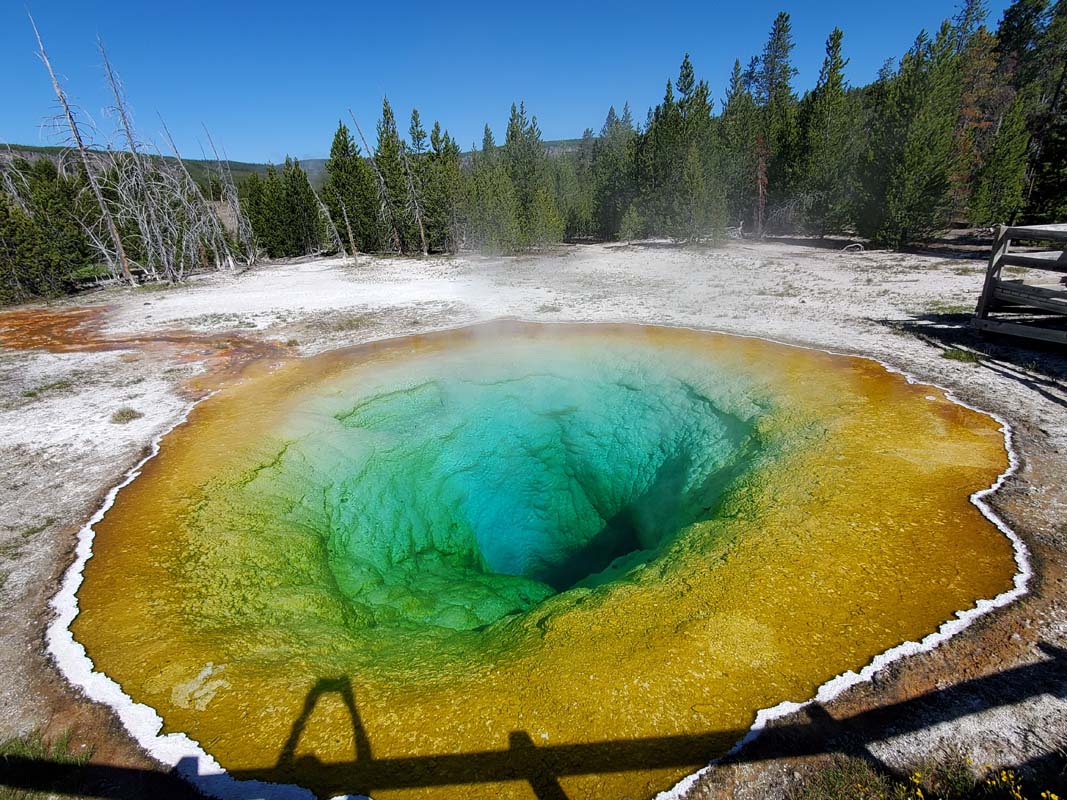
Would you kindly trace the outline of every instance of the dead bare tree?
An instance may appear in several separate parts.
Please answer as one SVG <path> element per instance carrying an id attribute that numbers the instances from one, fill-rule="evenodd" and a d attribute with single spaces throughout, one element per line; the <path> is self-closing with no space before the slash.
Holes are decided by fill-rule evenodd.
<path id="1" fill-rule="evenodd" d="M 381 172 L 358 123 L 351 109 L 348 110 L 366 151 L 373 170 L 376 176 L 379 196 L 379 216 L 382 222 L 390 228 L 392 234 L 394 249 L 397 253 L 401 252 L 401 240 L 384 178 Z"/>
<path id="2" fill-rule="evenodd" d="M 105 173 L 118 218 L 129 228 L 139 233 L 139 254 L 144 258 L 141 267 L 148 280 L 180 281 L 189 270 L 197 267 L 234 268 L 231 249 L 220 220 L 189 175 L 184 163 L 165 160 L 151 143 L 142 143 L 136 132 L 122 83 L 112 67 L 103 43 L 97 40 L 106 77 L 115 101 L 113 109 L 119 124 L 125 151 L 111 154 L 110 167 Z"/>
<path id="3" fill-rule="evenodd" d="M 234 217 L 238 238 L 245 257 L 245 261 L 248 266 L 255 265 L 257 258 L 257 250 L 255 240 L 255 236 L 250 223 L 241 206 L 238 192 L 230 170 L 228 160 L 224 162 L 217 149 L 207 128 L 203 126 L 210 146 L 215 157 L 217 176 L 222 187 L 222 199 L 229 206 Z"/>
<path id="4" fill-rule="evenodd" d="M 351 252 L 353 259 L 358 255 L 359 251 L 355 241 L 353 231 L 347 211 L 346 205 L 342 199 L 338 196 L 337 201 L 340 207 L 348 238 Z"/>
<path id="5" fill-rule="evenodd" d="M 5 145 L 7 152 L 7 158 L 0 162 L 0 179 L 4 191 L 21 210 L 29 216 L 30 208 L 23 195 L 28 192 L 28 182 L 25 176 L 18 167 L 15 157 L 9 145 Z M 24 191 L 20 191 L 20 185 Z"/>
<path id="6" fill-rule="evenodd" d="M 340 253 L 342 257 L 347 257 L 347 253 L 335 224 L 327 208 L 321 198 L 319 194 L 314 188 L 309 179 L 308 184 L 316 201 L 319 212 L 325 221 L 326 226 L 331 238 L 332 243 Z"/>
<path id="7" fill-rule="evenodd" d="M 102 41 L 98 39 L 98 45 L 107 79 L 115 102 L 113 110 L 119 121 L 127 152 L 112 153 L 108 172 L 113 196 L 118 198 L 117 211 L 118 218 L 132 223 L 139 233 L 141 254 L 143 258 L 142 270 L 149 280 L 177 281 L 185 270 L 176 260 L 177 254 L 172 238 L 175 226 L 167 218 L 173 210 L 168 203 L 168 194 L 158 192 L 159 177 L 143 155 L 134 129 L 122 86 L 112 68 Z"/>
<path id="8" fill-rule="evenodd" d="M 428 247 L 422 215 L 406 145 L 401 143 L 400 151 L 401 151 L 408 192 L 408 210 L 416 221 L 420 237 L 421 252 L 424 257 L 428 255 Z"/>
<path id="9" fill-rule="evenodd" d="M 200 187 L 193 178 L 187 167 L 163 117 L 159 115 L 160 122 L 174 158 L 184 179 L 185 192 L 196 200 L 210 232 L 209 239 L 210 245 L 216 256 L 216 264 L 225 264 L 231 271 L 234 267 L 233 253 L 224 226 L 215 209 L 204 195 Z"/>
<path id="10" fill-rule="evenodd" d="M 95 174 L 93 166 L 76 118 L 48 57 L 43 42 L 32 15 L 27 14 L 38 44 L 38 55 L 49 73 L 53 87 L 62 109 L 73 140 L 80 156 L 90 186 L 98 205 L 112 244 L 113 252 L 104 247 L 102 251 L 114 275 L 116 265 L 121 274 L 121 278 L 132 284 L 135 282 L 131 273 L 128 259 L 115 222 Z"/>

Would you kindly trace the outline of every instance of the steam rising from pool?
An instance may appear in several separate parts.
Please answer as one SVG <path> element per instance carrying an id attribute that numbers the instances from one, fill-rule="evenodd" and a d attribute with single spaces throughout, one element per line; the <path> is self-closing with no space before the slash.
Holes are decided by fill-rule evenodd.
<path id="1" fill-rule="evenodd" d="M 681 737 L 690 744 L 693 768 L 728 750 L 760 709 L 810 697 L 819 685 L 905 640 L 919 640 L 961 610 L 1010 587 L 1015 568 L 1011 546 L 967 499 L 994 482 L 1007 461 L 997 423 L 867 361 L 714 334 L 624 326 L 548 327 L 507 323 L 389 342 L 278 364 L 262 363 L 196 409 L 99 522 L 72 630 L 96 665 L 136 701 L 159 711 L 168 730 L 187 732 L 226 767 L 267 780 L 309 786 L 321 795 L 379 791 L 372 771 L 315 769 L 319 762 L 346 763 L 368 743 L 378 759 L 501 750 L 518 732 L 541 747 L 639 740 L 677 760 Z M 646 767 L 584 776 L 578 749 L 553 753 L 569 797 L 650 796 L 687 773 L 687 768 Z M 484 777 L 459 791 L 463 797 L 527 796 L 527 785 Z M 319 687 L 350 687 L 360 729 L 344 699 L 319 704 Z M 428 766 L 421 788 L 388 796 L 440 796 Z"/>

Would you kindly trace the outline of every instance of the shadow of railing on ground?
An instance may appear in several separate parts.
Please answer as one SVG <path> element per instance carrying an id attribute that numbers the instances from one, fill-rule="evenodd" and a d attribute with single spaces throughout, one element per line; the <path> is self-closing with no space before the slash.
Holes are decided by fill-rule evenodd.
<path id="1" fill-rule="evenodd" d="M 261 769 L 235 770 L 223 776 L 199 774 L 197 758 L 184 759 L 171 773 L 97 764 L 73 765 L 13 756 L 0 757 L 0 787 L 105 798 L 148 796 L 155 798 L 188 797 L 194 794 L 174 773 L 194 775 L 198 784 L 207 793 L 232 789 L 231 779 L 290 783 L 301 775 L 314 775 L 314 783 L 331 791 L 368 794 L 378 791 L 520 781 L 527 783 L 538 800 L 568 800 L 559 780 L 570 776 L 677 768 L 697 769 L 744 737 L 747 730 L 726 730 L 697 734 L 572 744 L 537 745 L 526 731 L 511 731 L 505 747 L 496 750 L 412 756 L 375 756 L 348 678 L 321 679 L 311 689 L 275 764 Z M 1067 650 L 1048 644 L 1040 644 L 1044 659 L 842 718 L 835 718 L 819 705 L 811 705 L 794 720 L 773 725 L 751 743 L 724 759 L 722 763 L 750 763 L 774 759 L 840 753 L 865 759 L 882 771 L 890 771 L 872 752 L 869 745 L 887 737 L 911 733 L 993 708 L 1012 705 L 1046 693 L 1067 701 Z M 295 756 L 299 743 L 317 703 L 327 694 L 339 694 L 351 717 L 355 753 L 352 762 L 323 763 L 313 756 Z M 1060 790 L 1063 778 L 1061 760 L 1049 756 L 1031 760 L 1022 768 L 1039 772 L 1036 777 L 1053 782 L 1044 788 Z"/>
<path id="2" fill-rule="evenodd" d="M 871 320 L 897 332 L 912 335 L 930 345 L 958 355 L 968 352 L 974 356 L 976 365 L 998 372 L 1000 376 L 1019 383 L 1060 405 L 1064 405 L 1067 400 L 1067 352 L 1059 345 L 1005 336 L 983 336 L 969 326 L 974 314 L 968 313 L 927 313 L 904 319 L 877 319 Z"/>

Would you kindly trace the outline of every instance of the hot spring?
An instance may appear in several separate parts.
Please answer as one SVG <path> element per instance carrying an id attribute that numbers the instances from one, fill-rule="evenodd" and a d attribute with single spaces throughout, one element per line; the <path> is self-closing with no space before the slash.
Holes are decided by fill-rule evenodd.
<path id="1" fill-rule="evenodd" d="M 757 709 L 811 697 L 819 685 L 904 641 L 921 639 L 962 609 L 1009 589 L 1015 570 L 1011 545 L 967 498 L 995 481 L 1008 462 L 997 422 L 868 361 L 718 334 L 632 326 L 544 326 L 498 323 L 255 366 L 194 410 L 98 523 L 72 630 L 97 669 L 162 717 L 165 732 L 184 732 L 234 775 L 308 787 L 320 795 L 371 792 L 374 797 L 455 796 L 532 797 L 533 775 L 548 775 L 570 797 L 649 797 L 728 748 L 750 727 Z"/>

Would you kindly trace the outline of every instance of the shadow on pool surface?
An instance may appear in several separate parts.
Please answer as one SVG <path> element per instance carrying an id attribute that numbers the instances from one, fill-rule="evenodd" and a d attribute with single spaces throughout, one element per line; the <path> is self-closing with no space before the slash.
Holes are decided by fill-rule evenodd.
<path id="1" fill-rule="evenodd" d="M 233 779 L 290 782 L 294 773 L 314 772 L 321 783 L 366 793 L 391 789 L 458 786 L 503 781 L 525 781 L 539 800 L 568 800 L 558 780 L 567 776 L 685 767 L 696 769 L 707 763 L 709 753 L 719 752 L 746 735 L 744 730 L 713 731 L 703 734 L 566 745 L 538 746 L 525 731 L 511 731 L 506 746 L 498 750 L 425 756 L 376 758 L 360 717 L 348 678 L 320 679 L 309 693 L 276 765 L 254 770 L 230 772 Z M 807 707 L 804 720 L 776 725 L 727 760 L 736 763 L 835 753 L 863 758 L 882 771 L 890 770 L 869 751 L 869 743 L 951 721 L 991 708 L 1010 705 L 1045 693 L 1067 700 L 1067 650 L 1048 644 L 1038 645 L 1046 659 L 836 720 L 817 704 Z M 73 765 L 42 759 L 0 755 L 0 786 L 14 789 L 105 798 L 143 797 L 171 798 L 200 796 L 176 773 L 196 774 L 197 759 L 186 759 L 170 772 L 126 768 L 99 764 Z M 305 726 L 321 697 L 331 694 L 339 695 L 351 716 L 356 751 L 352 762 L 321 763 L 313 756 L 294 756 Z M 1042 778 L 1054 790 L 1061 789 L 1064 779 L 1059 759 L 1049 755 L 1020 766 L 1020 773 Z M 229 784 L 225 777 L 202 775 L 197 779 L 205 791 L 223 791 Z"/>

